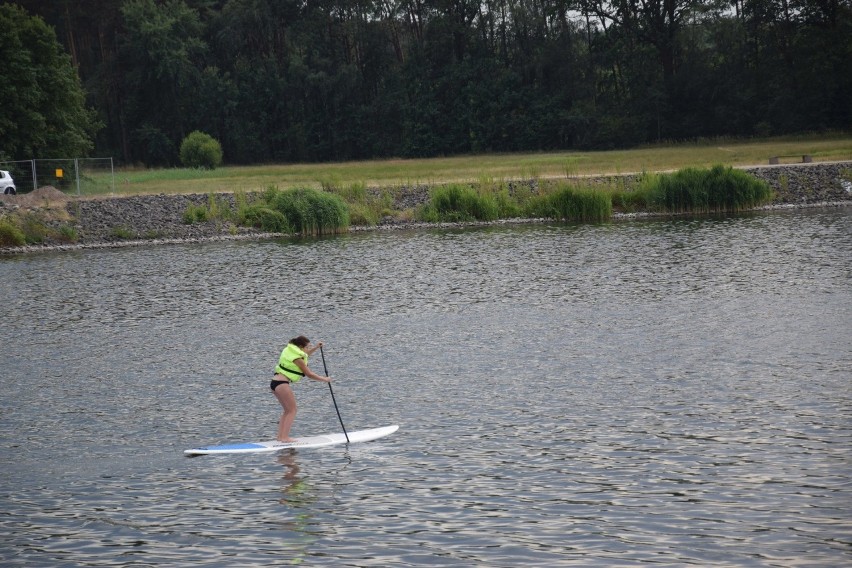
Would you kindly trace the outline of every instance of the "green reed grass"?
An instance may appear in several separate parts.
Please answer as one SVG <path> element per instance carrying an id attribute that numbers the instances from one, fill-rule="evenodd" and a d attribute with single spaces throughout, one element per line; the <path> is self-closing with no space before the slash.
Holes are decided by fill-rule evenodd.
<path id="1" fill-rule="evenodd" d="M 39 212 L 26 212 L 19 216 L 17 220 L 19 226 L 25 237 L 27 244 L 42 244 L 52 233 L 51 229 L 47 226 L 46 220 L 43 214 Z"/>
<path id="2" fill-rule="evenodd" d="M 345 232 L 349 226 L 349 210 L 345 202 L 337 195 L 306 188 L 281 191 L 275 186 L 270 186 L 261 193 L 248 196 L 243 192 L 235 192 L 234 208 L 221 196 L 211 193 L 206 204 L 189 204 L 182 219 L 188 224 L 211 221 L 226 221 L 246 226 L 253 226 L 269 232 L 298 233 L 305 235 L 319 235 Z M 360 197 L 364 192 L 356 192 Z"/>
<path id="3" fill-rule="evenodd" d="M 640 211 L 646 211 L 648 208 L 648 196 L 647 192 L 640 189 L 630 190 L 622 186 L 610 190 L 610 197 L 614 208 L 623 213 L 634 213 Z"/>
<path id="4" fill-rule="evenodd" d="M 55 237 L 59 240 L 66 243 L 76 243 L 79 239 L 79 235 L 75 227 L 68 225 L 61 225 L 56 233 Z"/>
<path id="5" fill-rule="evenodd" d="M 5 247 L 13 247 L 24 246 L 27 242 L 26 236 L 19 226 L 8 219 L 2 219 L 0 222 L 0 246 Z"/>
<path id="6" fill-rule="evenodd" d="M 201 223 L 206 221 L 211 217 L 211 213 L 206 205 L 201 205 L 189 204 L 183 215 L 183 220 L 185 224 Z"/>
<path id="7" fill-rule="evenodd" d="M 521 200 L 521 196 L 511 194 L 507 186 L 503 186 L 497 190 L 492 195 L 497 205 L 498 213 L 498 218 L 503 219 L 516 218 L 522 216 L 523 206 Z"/>
<path id="8" fill-rule="evenodd" d="M 641 191 L 645 191 L 648 207 L 654 210 L 676 213 L 686 212 L 705 213 L 709 212 L 740 211 L 769 202 L 773 197 L 773 192 L 767 183 L 745 172 L 720 165 L 707 169 L 687 168 L 671 174 L 663 174 L 648 177 L 647 183 L 643 184 Z"/>
<path id="9" fill-rule="evenodd" d="M 553 191 L 530 200 L 526 209 L 527 215 L 531 217 L 543 217 L 562 221 L 575 222 L 602 222 L 611 219 L 613 210 L 611 195 L 607 191 L 578 187 L 572 184 L 560 183 Z"/>
<path id="10" fill-rule="evenodd" d="M 350 223 L 363 226 L 376 226 L 383 217 L 393 215 L 393 194 L 391 188 L 369 189 L 364 182 L 357 182 L 347 185 L 323 185 L 325 191 L 332 193 L 340 197 L 347 205 L 350 218 Z"/>
<path id="11" fill-rule="evenodd" d="M 69 218 L 67 212 L 44 208 L 31 210 L 18 210 L 5 215 L 0 220 L 0 247 L 15 247 L 30 244 L 41 244 L 50 240 L 68 243 L 76 242 L 79 238 L 76 228 L 68 222 Z"/>
<path id="12" fill-rule="evenodd" d="M 500 214 L 500 207 L 496 198 L 490 193 L 481 193 L 469 185 L 451 184 L 431 189 L 429 202 L 422 206 L 417 213 L 417 219 L 427 222 L 457 222 L 478 220 L 483 221 L 490 221 L 498 219 Z"/>
<path id="13" fill-rule="evenodd" d="M 338 195 L 307 188 L 301 188 L 284 191 L 267 191 L 265 198 L 271 209 L 282 214 L 296 233 L 313 236 L 347 232 L 349 225 L 349 212 L 345 202 Z"/>
<path id="14" fill-rule="evenodd" d="M 294 232 L 286 217 L 280 212 L 275 210 L 263 203 L 255 203 L 242 208 L 238 216 L 239 223 L 243 225 L 256 227 L 268 232 L 281 233 L 292 233 Z"/>
<path id="15" fill-rule="evenodd" d="M 504 179 L 496 179 L 492 176 L 481 174 L 478 183 L 473 188 L 479 196 L 488 199 L 493 199 L 497 206 L 497 218 L 504 219 L 519 217 L 522 212 L 522 204 L 524 196 L 523 192 L 514 192 L 510 191 L 509 183 Z M 518 184 L 523 187 L 530 187 L 526 184 Z"/>

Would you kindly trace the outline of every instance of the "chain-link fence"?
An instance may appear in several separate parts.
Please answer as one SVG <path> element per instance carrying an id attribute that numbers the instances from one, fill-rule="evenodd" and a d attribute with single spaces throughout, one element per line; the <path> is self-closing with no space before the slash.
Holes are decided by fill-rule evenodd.
<path id="1" fill-rule="evenodd" d="M 9 161 L 0 161 L 0 169 L 9 171 L 13 177 L 18 193 L 28 193 L 40 187 L 52 186 L 66 194 L 75 195 L 93 195 L 115 193 L 115 172 L 112 158 L 69 158 L 67 159 L 44 159 Z"/>

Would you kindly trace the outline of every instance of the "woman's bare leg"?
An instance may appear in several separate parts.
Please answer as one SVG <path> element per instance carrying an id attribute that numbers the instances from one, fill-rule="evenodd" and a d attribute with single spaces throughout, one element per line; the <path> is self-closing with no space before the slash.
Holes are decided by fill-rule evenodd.
<path id="1" fill-rule="evenodd" d="M 297 411 L 297 406 L 295 397 L 289 384 L 281 384 L 273 391 L 278 401 L 284 409 L 278 425 L 277 440 L 284 442 L 292 442 L 296 440 L 289 437 L 290 430 L 295 419 Z"/>

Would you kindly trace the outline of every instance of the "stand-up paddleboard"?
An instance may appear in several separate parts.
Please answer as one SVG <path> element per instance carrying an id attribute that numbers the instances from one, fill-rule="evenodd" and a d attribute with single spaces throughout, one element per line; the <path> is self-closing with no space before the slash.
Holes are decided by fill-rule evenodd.
<path id="1" fill-rule="evenodd" d="M 306 449 L 347 443 L 346 435 L 342 432 L 316 436 L 296 438 L 296 442 L 281 442 L 276 440 L 203 447 L 185 450 L 184 454 L 190 456 L 198 455 L 221 454 L 254 453 L 275 452 L 287 449 Z M 398 424 L 384 427 L 348 432 L 349 443 L 366 442 L 387 436 L 398 430 Z"/>

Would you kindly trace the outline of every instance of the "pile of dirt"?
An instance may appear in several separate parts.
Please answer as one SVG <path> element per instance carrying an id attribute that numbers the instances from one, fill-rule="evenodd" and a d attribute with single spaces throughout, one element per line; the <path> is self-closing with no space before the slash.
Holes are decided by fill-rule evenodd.
<path id="1" fill-rule="evenodd" d="M 1 195 L 0 199 L 11 205 L 17 205 L 24 208 L 30 208 L 43 207 L 47 208 L 62 207 L 72 198 L 53 186 L 41 186 L 30 193 L 14 195 Z"/>

